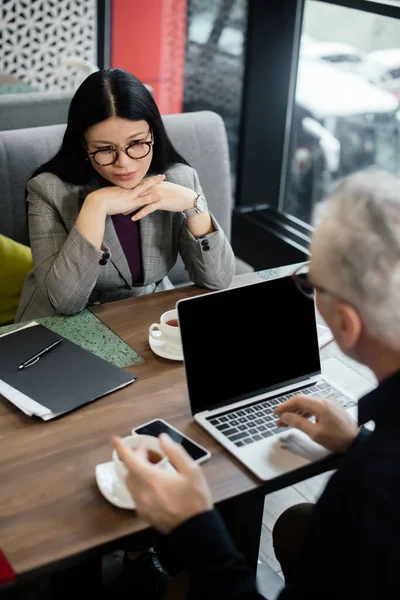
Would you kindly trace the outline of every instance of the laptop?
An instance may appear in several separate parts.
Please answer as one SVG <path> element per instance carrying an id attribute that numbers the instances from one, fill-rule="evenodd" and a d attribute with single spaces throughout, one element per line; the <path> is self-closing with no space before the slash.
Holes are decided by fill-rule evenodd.
<path id="1" fill-rule="evenodd" d="M 289 276 L 178 300 L 176 305 L 182 338 L 183 354 L 191 411 L 195 421 L 261 480 L 268 480 L 308 464 L 310 460 L 282 448 L 282 434 L 289 428 L 278 428 L 273 411 L 277 405 L 298 393 L 316 397 L 335 396 L 346 409 L 356 415 L 358 392 L 365 393 L 365 379 L 359 375 L 360 386 L 352 385 L 352 393 L 347 392 L 336 379 L 322 375 L 317 328 L 315 303 L 301 293 Z"/>

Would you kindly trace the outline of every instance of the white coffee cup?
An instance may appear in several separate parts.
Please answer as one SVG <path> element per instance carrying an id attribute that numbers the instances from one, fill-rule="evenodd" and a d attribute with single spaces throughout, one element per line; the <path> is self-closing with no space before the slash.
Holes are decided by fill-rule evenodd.
<path id="1" fill-rule="evenodd" d="M 175 309 L 164 312 L 161 316 L 159 323 L 154 323 L 150 325 L 149 332 L 150 336 L 156 341 L 165 341 L 168 346 L 173 350 L 182 351 L 182 346 L 181 337 L 178 319 L 178 311 Z"/>
<path id="2" fill-rule="evenodd" d="M 135 449 L 142 445 L 147 449 L 149 461 L 153 463 L 158 468 L 166 468 L 169 464 L 168 458 L 162 450 L 158 438 L 148 435 L 144 435 L 133 434 L 122 439 L 130 448 Z M 128 472 L 127 468 L 119 457 L 116 449 L 114 449 L 112 453 L 112 458 L 116 472 L 120 478 L 124 480 Z M 155 455 L 161 457 L 158 462 L 154 462 Z"/>

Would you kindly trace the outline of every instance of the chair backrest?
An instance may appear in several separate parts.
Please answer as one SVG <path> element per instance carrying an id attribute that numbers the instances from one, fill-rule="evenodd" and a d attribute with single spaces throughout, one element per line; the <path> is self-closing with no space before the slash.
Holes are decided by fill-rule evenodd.
<path id="1" fill-rule="evenodd" d="M 75 91 L 71 90 L 65 91 L 0 94 L 0 131 L 38 127 L 49 125 L 62 124 L 66 123 L 70 104 Z M 154 97 L 154 89 L 149 84 L 144 84 L 149 91 Z"/>
<path id="2" fill-rule="evenodd" d="M 8 94 L 0 95 L 0 131 L 19 129 L 66 123 L 70 104 L 73 95 L 73 91 L 59 91 L 55 92 L 37 92 Z"/>
<path id="3" fill-rule="evenodd" d="M 225 126 L 221 116 L 209 111 L 195 112 L 162 116 L 168 134 L 174 146 L 197 171 L 211 211 L 230 240 L 232 201 L 229 153 Z M 29 244 L 29 239 L 26 212 L 25 193 L 26 184 L 34 170 L 53 156 L 60 146 L 66 125 L 53 125 L 49 126 L 5 131 L 0 131 L 0 174 L 2 189 L 0 196 L 0 233 L 24 244 Z M 189 281 L 180 259 L 171 273 L 171 279 L 174 284 Z"/>

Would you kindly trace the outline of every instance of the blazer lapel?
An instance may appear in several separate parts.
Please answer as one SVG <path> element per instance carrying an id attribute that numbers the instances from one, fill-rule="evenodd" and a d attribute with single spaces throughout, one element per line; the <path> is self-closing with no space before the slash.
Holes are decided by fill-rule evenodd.
<path id="1" fill-rule="evenodd" d="M 111 217 L 107 215 L 105 224 L 104 243 L 109 249 L 111 256 L 110 260 L 114 265 L 130 287 L 132 286 L 132 277 L 129 266 L 114 227 Z M 101 187 L 101 181 L 95 177 L 91 181 L 80 189 L 80 208 L 82 205 L 84 200 L 89 193 Z"/>
<path id="2" fill-rule="evenodd" d="M 159 255 L 159 251 L 155 252 L 159 247 L 162 242 L 163 216 L 161 209 L 151 213 L 139 221 L 140 226 L 141 242 L 142 261 L 144 281 L 143 285 L 147 285 L 154 282 L 154 278 L 158 272 L 158 259 L 154 258 Z"/>

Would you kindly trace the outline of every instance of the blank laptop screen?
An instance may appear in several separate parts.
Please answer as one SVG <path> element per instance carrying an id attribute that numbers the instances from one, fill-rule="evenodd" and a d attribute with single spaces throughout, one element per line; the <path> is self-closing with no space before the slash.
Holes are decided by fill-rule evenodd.
<path id="1" fill-rule="evenodd" d="M 192 414 L 248 398 L 315 374 L 320 373 L 320 362 L 314 302 L 300 293 L 289 276 L 272 280 L 199 296 L 179 301 L 177 305 L 184 353 L 184 360 Z"/>

